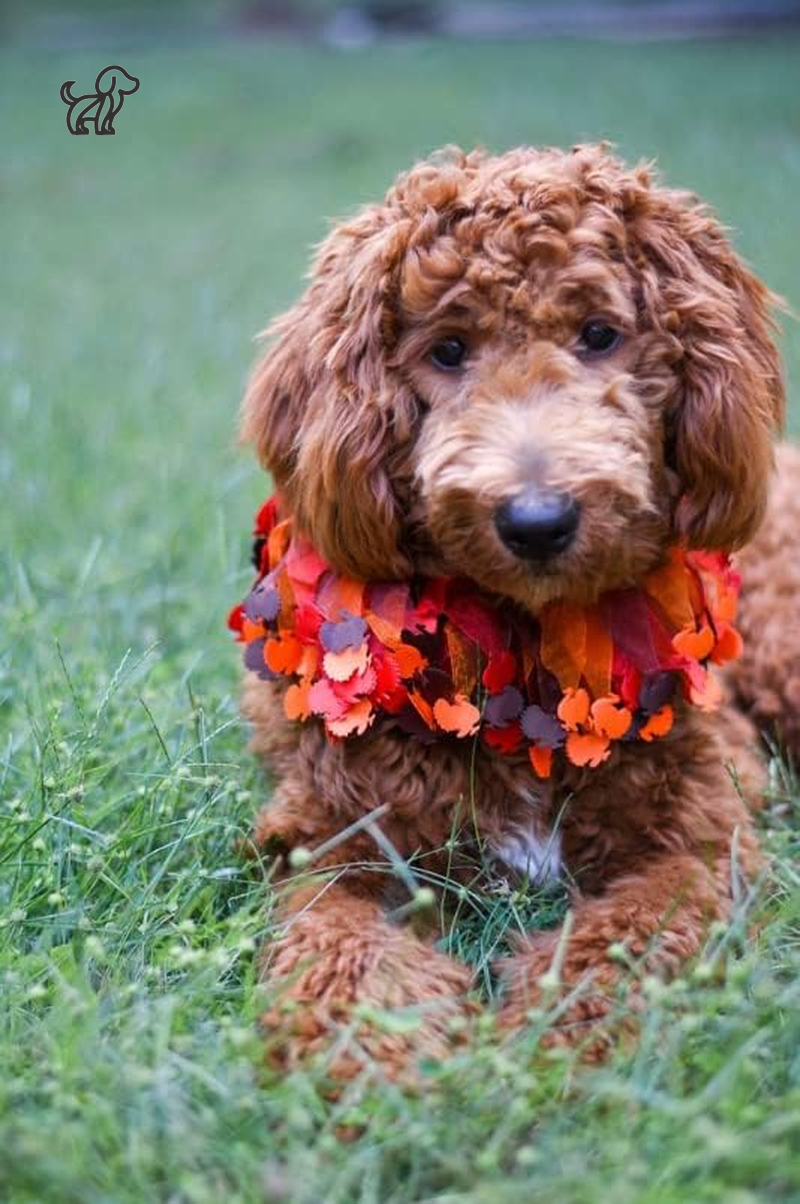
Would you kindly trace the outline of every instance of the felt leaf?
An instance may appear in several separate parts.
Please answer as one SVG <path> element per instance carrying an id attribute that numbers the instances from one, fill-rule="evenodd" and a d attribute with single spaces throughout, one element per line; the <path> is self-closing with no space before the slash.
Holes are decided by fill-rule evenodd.
<path id="1" fill-rule="evenodd" d="M 351 707 L 341 719 L 327 721 L 326 726 L 329 733 L 336 737 L 343 738 L 353 734 L 363 734 L 372 723 L 375 717 L 375 713 L 369 699 L 365 698 Z"/>
<path id="2" fill-rule="evenodd" d="M 297 614 L 297 600 L 295 594 L 295 589 L 286 571 L 282 569 L 277 574 L 275 578 L 275 585 L 280 598 L 280 612 L 283 617 L 286 626 L 291 626 Z"/>
<path id="3" fill-rule="evenodd" d="M 369 665 L 363 672 L 355 675 L 344 682 L 333 682 L 333 690 L 339 698 L 347 702 L 348 706 L 353 704 L 365 695 L 371 695 L 376 685 L 377 675 L 373 667 Z"/>
<path id="4" fill-rule="evenodd" d="M 685 561 L 680 549 L 676 548 L 671 550 L 668 563 L 644 577 L 643 587 L 658 604 L 673 627 L 681 629 L 694 624 L 695 615 L 690 594 L 689 581 Z"/>
<path id="5" fill-rule="evenodd" d="M 595 698 L 610 694 L 613 657 L 613 644 L 611 637 L 596 612 L 588 610 L 585 612 L 586 630 L 586 656 L 583 675 L 590 692 Z"/>
<path id="6" fill-rule="evenodd" d="M 297 607 L 295 614 L 295 621 L 294 632 L 298 639 L 305 644 L 316 644 L 323 619 L 321 612 L 312 604 L 308 603 Z"/>
<path id="7" fill-rule="evenodd" d="M 450 623 L 445 626 L 445 635 L 451 671 L 453 688 L 455 692 L 471 696 L 476 684 L 478 668 L 478 658 L 476 646 L 465 639 Z"/>
<path id="8" fill-rule="evenodd" d="M 363 643 L 359 648 L 346 648 L 340 652 L 326 652 L 323 658 L 323 669 L 327 676 L 338 682 L 345 682 L 355 674 L 363 673 L 369 662 L 369 652 L 367 644 Z"/>
<path id="9" fill-rule="evenodd" d="M 722 621 L 718 625 L 716 642 L 710 658 L 716 664 L 724 664 L 732 660 L 738 659 L 743 654 L 743 642 L 741 636 L 737 630 L 727 622 Z"/>
<path id="10" fill-rule="evenodd" d="M 269 562 L 273 569 L 286 554 L 291 536 L 291 521 L 287 519 L 273 527 L 268 536 Z"/>
<path id="11" fill-rule="evenodd" d="M 272 582 L 266 579 L 260 582 L 250 593 L 244 603 L 244 612 L 247 618 L 254 622 L 263 621 L 269 623 L 276 619 L 280 608 L 280 595 Z"/>
<path id="12" fill-rule="evenodd" d="M 462 695 L 456 695 L 452 703 L 442 698 L 438 699 L 433 708 L 434 717 L 440 729 L 447 732 L 463 738 L 474 734 L 478 729 L 480 722 L 480 713 L 477 707 Z"/>
<path id="13" fill-rule="evenodd" d="M 290 674 L 296 671 L 301 659 L 303 648 L 299 641 L 292 635 L 287 633 L 278 638 L 269 639 L 266 644 L 265 653 L 266 663 L 273 672 L 280 674 Z"/>
<path id="14" fill-rule="evenodd" d="M 320 654 L 317 645 L 304 645 L 298 666 L 296 672 L 303 677 L 313 678 L 317 671 L 319 666 Z"/>
<path id="15" fill-rule="evenodd" d="M 409 598 L 409 586 L 398 583 L 382 583 L 369 586 L 367 593 L 367 612 L 393 632 L 395 639 L 399 639 L 400 633 L 405 624 Z"/>
<path id="16" fill-rule="evenodd" d="M 671 730 L 674 720 L 673 708 L 667 704 L 651 715 L 639 732 L 639 737 L 646 742 L 650 742 L 655 738 L 663 737 Z"/>
<path id="17" fill-rule="evenodd" d="M 558 747 L 563 744 L 565 737 L 565 731 L 558 719 L 534 703 L 524 709 L 520 719 L 522 730 L 527 738 L 537 744 L 551 749 Z"/>
<path id="18" fill-rule="evenodd" d="M 347 702 L 339 698 L 334 691 L 333 684 L 325 678 L 321 678 L 310 687 L 308 699 L 310 708 L 313 714 L 329 720 L 343 717 L 347 709 Z"/>
<path id="19" fill-rule="evenodd" d="M 550 777 L 553 757 L 552 749 L 547 747 L 542 747 L 530 746 L 528 750 L 529 759 L 534 770 L 540 778 L 546 779 Z"/>
<path id="20" fill-rule="evenodd" d="M 396 648 L 401 642 L 402 623 L 396 626 L 392 621 L 384 618 L 371 611 L 367 611 L 365 617 L 370 629 L 381 643 L 390 648 Z"/>
<path id="21" fill-rule="evenodd" d="M 482 675 L 483 684 L 491 694 L 500 694 L 504 689 L 515 681 L 517 673 L 517 660 L 513 653 L 508 650 L 503 650 L 491 656 Z"/>
<path id="22" fill-rule="evenodd" d="M 597 605 L 598 612 L 615 645 L 615 654 L 628 656 L 640 673 L 655 672 L 663 667 L 662 661 L 657 652 L 654 633 L 655 617 L 648 605 L 646 594 L 634 589 L 611 591 L 600 598 Z"/>
<path id="23" fill-rule="evenodd" d="M 524 700 L 520 691 L 515 686 L 506 686 L 502 693 L 491 696 L 487 701 L 484 710 L 484 719 L 492 728 L 504 728 L 511 722 L 519 717 L 524 705 Z"/>
<path id="24" fill-rule="evenodd" d="M 407 680 L 414 676 L 414 674 L 425 667 L 426 663 L 425 659 L 416 647 L 402 642 L 394 649 L 394 653 L 402 679 Z"/>
<path id="25" fill-rule="evenodd" d="M 363 607 L 363 600 L 365 587 L 364 583 L 344 576 L 332 575 L 326 601 L 331 608 L 329 612 L 332 617 L 339 617 L 343 611 L 353 615 L 360 615 Z"/>
<path id="26" fill-rule="evenodd" d="M 382 703 L 394 694 L 400 683 L 400 673 L 395 656 L 390 652 L 384 652 L 377 658 L 373 658 L 376 672 L 375 699 L 378 703 Z"/>
<path id="27" fill-rule="evenodd" d="M 248 642 L 265 637 L 264 624 L 251 622 L 246 616 L 242 621 L 241 633 L 243 640 Z"/>
<path id="28" fill-rule="evenodd" d="M 311 683 L 307 677 L 300 682 L 291 684 L 285 693 L 283 702 L 285 715 L 290 720 L 306 721 L 311 714 L 311 708 L 309 698 Z"/>
<path id="29" fill-rule="evenodd" d="M 714 675 L 708 672 L 703 672 L 703 679 L 696 684 L 693 681 L 689 688 L 689 694 L 691 702 L 706 713 L 718 709 L 722 701 L 722 690 L 718 681 Z"/>
<path id="30" fill-rule="evenodd" d="M 671 700 L 674 694 L 676 685 L 676 676 L 674 672 L 665 671 L 651 675 L 642 682 L 638 697 L 638 707 L 647 714 L 651 715 L 660 710 Z"/>
<path id="31" fill-rule="evenodd" d="M 482 727 L 481 733 L 484 743 L 489 747 L 505 754 L 511 753 L 517 749 L 522 741 L 522 733 L 518 723 L 514 722 L 503 728 Z"/>
<path id="32" fill-rule="evenodd" d="M 256 515 L 254 523 L 253 534 L 262 537 L 268 537 L 271 531 L 278 521 L 278 495 L 273 495 L 261 506 Z"/>
<path id="33" fill-rule="evenodd" d="M 255 673 L 263 680 L 274 680 L 276 676 L 266 664 L 264 657 L 265 640 L 263 638 L 254 640 L 247 644 L 244 654 L 244 663 L 246 668 Z"/>
<path id="34" fill-rule="evenodd" d="M 359 648 L 365 641 L 368 629 L 364 619 L 356 616 L 351 616 L 338 622 L 328 620 L 323 623 L 319 631 L 319 638 L 325 650 L 336 653 L 341 652 L 348 648 Z"/>
<path id="35" fill-rule="evenodd" d="M 540 617 L 541 636 L 540 653 L 542 663 L 558 680 L 562 688 L 578 686 L 586 664 L 586 618 L 582 607 L 570 602 L 559 601 L 551 603 L 545 607 Z"/>
<path id="36" fill-rule="evenodd" d="M 567 688 L 557 710 L 558 717 L 571 732 L 588 721 L 590 700 L 587 691 L 582 688 L 577 689 Z"/>
<path id="37" fill-rule="evenodd" d="M 620 739 L 628 732 L 632 722 L 632 714 L 626 707 L 620 706 L 618 697 L 612 694 L 595 700 L 591 706 L 591 718 L 592 726 L 595 732 L 610 739 Z"/>
<path id="38" fill-rule="evenodd" d="M 578 767 L 587 766 L 596 767 L 609 757 L 611 746 L 608 738 L 596 733 L 586 733 L 570 732 L 567 737 L 566 744 L 566 750 L 567 756 L 571 763 Z"/>
<path id="39" fill-rule="evenodd" d="M 691 628 L 677 632 L 673 637 L 672 642 L 674 648 L 680 655 L 700 661 L 707 659 L 714 646 L 714 633 L 708 625 L 704 624 L 698 632 Z"/>
<path id="40" fill-rule="evenodd" d="M 415 690 L 408 692 L 408 701 L 429 729 L 434 729 L 436 726 L 434 715 L 433 706 L 419 693 Z"/>
<path id="41" fill-rule="evenodd" d="M 505 648 L 507 629 L 502 613 L 475 595 L 474 585 L 470 583 L 463 584 L 457 583 L 448 599 L 446 613 L 449 620 L 467 639 L 475 643 L 491 658 Z"/>

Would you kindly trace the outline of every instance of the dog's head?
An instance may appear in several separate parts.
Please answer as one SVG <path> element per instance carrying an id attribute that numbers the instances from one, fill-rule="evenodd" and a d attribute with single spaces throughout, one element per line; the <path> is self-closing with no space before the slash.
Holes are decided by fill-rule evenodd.
<path id="1" fill-rule="evenodd" d="M 123 96 L 131 94 L 138 90 L 140 83 L 139 79 L 131 75 L 118 65 L 113 65 L 104 69 L 98 76 L 96 80 L 96 90 L 97 94 L 111 95 L 115 92 Z"/>
<path id="2" fill-rule="evenodd" d="M 244 402 L 243 435 L 254 442 L 302 530 L 338 569 L 362 578 L 405 577 L 415 572 L 464 574 L 534 610 L 557 596 L 588 600 L 604 589 L 634 581 L 659 561 L 668 542 L 732 550 L 752 536 L 764 511 L 774 432 L 784 411 L 780 366 L 771 336 L 770 295 L 738 259 L 717 223 L 692 196 L 656 185 L 645 168 L 627 169 L 603 147 L 581 146 L 570 152 L 522 149 L 497 157 L 451 152 L 400 177 L 384 201 L 334 229 L 319 251 L 306 294 L 274 327 L 276 342 L 254 373 Z"/>

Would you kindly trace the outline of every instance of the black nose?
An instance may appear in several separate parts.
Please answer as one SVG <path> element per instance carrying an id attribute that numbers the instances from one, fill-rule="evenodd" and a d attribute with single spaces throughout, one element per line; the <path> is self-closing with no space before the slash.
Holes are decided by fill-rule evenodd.
<path id="1" fill-rule="evenodd" d="M 532 560 L 546 560 L 564 552 L 573 541 L 579 522 L 579 505 L 570 495 L 542 492 L 533 492 L 521 495 L 503 504 L 495 513 L 495 524 L 501 539 L 508 549 L 520 558 Z"/>

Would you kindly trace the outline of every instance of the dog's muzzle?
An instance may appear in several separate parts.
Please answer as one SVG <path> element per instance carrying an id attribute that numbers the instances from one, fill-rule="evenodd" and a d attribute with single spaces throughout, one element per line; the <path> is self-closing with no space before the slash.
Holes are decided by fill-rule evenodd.
<path id="1" fill-rule="evenodd" d="M 546 561 L 564 552 L 573 541 L 579 525 L 580 507 L 576 500 L 566 494 L 535 491 L 523 494 L 504 503 L 495 511 L 495 526 L 502 542 L 518 558 L 534 561 Z"/>

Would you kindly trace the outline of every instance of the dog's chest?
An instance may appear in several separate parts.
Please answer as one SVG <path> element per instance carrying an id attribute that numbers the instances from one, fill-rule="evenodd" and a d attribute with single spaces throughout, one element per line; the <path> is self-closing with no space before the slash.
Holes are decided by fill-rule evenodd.
<path id="1" fill-rule="evenodd" d="M 497 867 L 512 877 L 527 878 L 531 883 L 541 886 L 559 879 L 562 871 L 562 843 L 558 824 L 553 822 L 551 800 L 547 789 L 540 790 L 516 782 L 512 798 L 495 817 L 489 831 L 487 843 L 491 858 Z"/>

